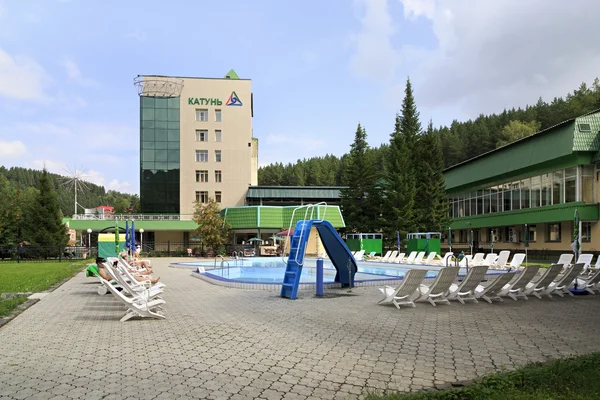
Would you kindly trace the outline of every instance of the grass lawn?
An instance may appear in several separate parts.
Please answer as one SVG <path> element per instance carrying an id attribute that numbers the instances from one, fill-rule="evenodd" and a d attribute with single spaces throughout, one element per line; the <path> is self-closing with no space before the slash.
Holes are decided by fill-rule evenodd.
<path id="1" fill-rule="evenodd" d="M 15 292 L 38 292 L 46 290 L 53 285 L 73 276 L 84 268 L 89 262 L 83 261 L 73 262 L 66 261 L 62 262 L 34 262 L 12 263 L 0 263 L 0 293 Z M 0 316 L 4 316 L 20 304 L 26 301 L 26 297 L 18 297 L 8 300 L 0 300 Z"/>
<path id="2" fill-rule="evenodd" d="M 367 400 L 475 400 L 483 399 L 496 400 L 512 399 L 517 400 L 565 400 L 600 399 L 600 353 L 593 354 L 552 361 L 545 363 L 533 363 L 514 371 L 496 374 L 484 378 L 467 387 L 442 391 L 430 391 L 407 395 L 394 394 L 383 396 L 370 394 L 366 396 Z"/>

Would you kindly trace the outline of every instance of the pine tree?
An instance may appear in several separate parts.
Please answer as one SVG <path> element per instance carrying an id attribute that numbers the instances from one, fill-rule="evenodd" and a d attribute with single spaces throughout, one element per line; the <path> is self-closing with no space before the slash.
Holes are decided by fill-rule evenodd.
<path id="1" fill-rule="evenodd" d="M 421 178 L 417 183 L 417 200 L 415 204 L 415 209 L 418 219 L 418 229 L 422 231 L 435 232 L 439 232 L 443 230 L 448 221 L 447 214 L 447 195 L 445 189 L 445 182 L 443 176 L 444 165 L 442 147 L 440 138 L 438 134 L 434 132 L 431 121 L 426 134 L 422 135 L 420 142 L 421 154 L 421 159 L 418 168 L 424 172 Z"/>
<path id="2" fill-rule="evenodd" d="M 358 125 L 347 162 L 344 175 L 345 179 L 344 183 L 348 188 L 341 191 L 341 204 L 343 211 L 347 230 L 351 232 L 372 232 L 379 228 L 378 224 L 379 212 L 379 201 L 376 191 L 377 175 L 372 158 L 368 155 L 369 147 L 367 141 L 367 135 L 365 130 L 359 123 Z"/>
<path id="3" fill-rule="evenodd" d="M 397 231 L 403 237 L 414 228 L 414 215 L 413 210 L 415 198 L 415 181 L 411 155 L 402 127 L 406 125 L 406 117 L 397 114 L 394 131 L 390 136 L 390 144 L 385 157 L 385 178 L 383 184 L 385 192 L 386 204 L 384 208 L 384 236 L 390 243 L 395 241 Z M 403 104 L 403 112 L 409 109 Z"/>
<path id="4" fill-rule="evenodd" d="M 29 206 L 24 216 L 23 227 L 24 227 L 23 238 L 33 244 L 44 246 L 65 246 L 68 240 L 66 228 L 62 221 L 62 214 L 56 193 L 48 172 L 44 169 L 38 183 L 38 187 L 39 191 Z"/>

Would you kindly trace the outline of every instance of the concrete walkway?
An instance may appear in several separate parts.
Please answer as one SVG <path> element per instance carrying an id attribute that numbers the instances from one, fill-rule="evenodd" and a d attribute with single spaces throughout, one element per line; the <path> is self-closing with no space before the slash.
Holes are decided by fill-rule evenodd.
<path id="1" fill-rule="evenodd" d="M 330 291 L 335 294 L 318 300 L 309 292 L 296 301 L 279 298 L 275 292 L 224 288 L 191 277 L 188 270 L 169 268 L 165 259 L 152 262 L 167 286 L 164 297 L 167 320 L 135 320 L 119 323 L 125 309 L 110 295 L 98 296 L 95 283 L 81 273 L 0 329 L 0 398 L 23 399 L 118 399 L 122 398 L 169 399 L 187 398 L 236 399 L 264 398 L 269 399 L 359 398 L 366 388 L 413 391 L 459 380 L 467 380 L 504 368 L 513 368 L 524 363 L 600 350 L 597 329 L 600 324 L 600 296 L 508 301 L 491 305 L 487 303 L 433 307 L 423 302 L 414 309 L 397 310 L 394 306 L 378 306 L 379 292 L 376 288 Z"/>

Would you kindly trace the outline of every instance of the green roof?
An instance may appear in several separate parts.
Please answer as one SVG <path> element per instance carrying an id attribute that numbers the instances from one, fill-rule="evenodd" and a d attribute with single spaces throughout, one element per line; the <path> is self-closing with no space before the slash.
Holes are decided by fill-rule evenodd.
<path id="1" fill-rule="evenodd" d="M 596 111 L 580 117 L 568 120 L 532 135 L 450 167 L 443 171 L 447 190 L 452 193 L 496 184 L 534 174 L 543 173 L 573 165 L 586 164 L 591 163 L 594 155 L 600 158 L 599 132 L 600 128 L 600 112 Z"/>
<path id="2" fill-rule="evenodd" d="M 238 80 L 240 79 L 236 72 L 232 69 L 226 74 L 225 78 L 228 79 L 234 79 Z"/>
<path id="3" fill-rule="evenodd" d="M 294 211 L 299 206 L 287 206 L 283 207 L 275 206 L 243 206 L 241 207 L 232 207 L 223 209 L 221 213 L 226 219 L 233 229 L 242 229 L 265 228 L 275 229 L 288 228 Z M 317 206 L 314 210 L 312 217 L 314 219 L 324 219 L 330 222 L 334 227 L 339 228 L 346 227 L 339 206 Z M 294 215 L 292 226 L 299 220 L 305 219 L 305 209 L 299 209 Z M 310 215 L 306 215 L 306 218 L 310 218 Z"/>
<path id="4" fill-rule="evenodd" d="M 135 226 L 136 230 L 143 229 L 147 231 L 190 231 L 195 230 L 198 226 L 194 221 L 160 220 L 147 221 L 141 220 L 135 220 Z M 80 220 L 67 218 L 63 218 L 63 223 L 68 222 L 71 229 L 82 230 L 92 229 L 94 231 L 99 231 L 109 227 L 114 227 L 115 223 L 114 220 Z M 119 227 L 125 228 L 125 221 L 119 220 Z"/>
<path id="5" fill-rule="evenodd" d="M 340 197 L 340 191 L 346 187 L 332 186 L 252 186 L 247 190 L 246 198 L 259 198 L 282 199 L 296 198 L 309 199 L 322 199 L 320 200 L 333 199 L 338 200 Z"/>

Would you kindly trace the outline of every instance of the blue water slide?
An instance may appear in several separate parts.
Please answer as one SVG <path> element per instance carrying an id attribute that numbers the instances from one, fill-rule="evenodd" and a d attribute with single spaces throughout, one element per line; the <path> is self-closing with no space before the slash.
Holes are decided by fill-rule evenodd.
<path id="1" fill-rule="evenodd" d="M 290 244 L 290 252 L 287 263 L 280 296 L 296 300 L 300 280 L 306 247 L 312 226 L 315 226 L 319 234 L 327 255 L 336 269 L 335 282 L 340 282 L 342 287 L 354 287 L 354 277 L 357 270 L 357 266 L 356 261 L 352 255 L 350 250 L 337 232 L 328 221 L 320 220 L 301 220 L 296 224 Z"/>

